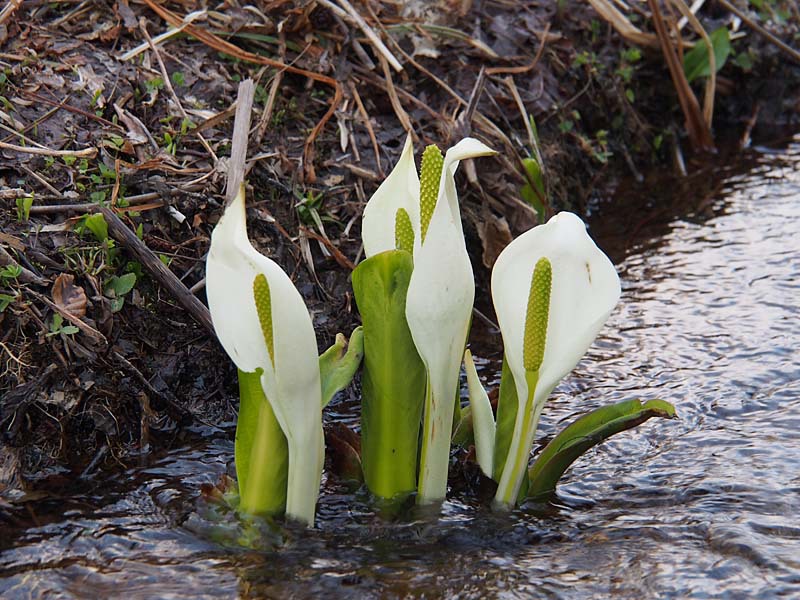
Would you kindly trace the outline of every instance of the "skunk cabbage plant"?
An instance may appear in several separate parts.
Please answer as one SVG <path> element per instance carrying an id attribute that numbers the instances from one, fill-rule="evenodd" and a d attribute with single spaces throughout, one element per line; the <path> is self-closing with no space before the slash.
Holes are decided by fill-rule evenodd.
<path id="1" fill-rule="evenodd" d="M 417 487 L 419 503 L 437 502 L 445 497 L 453 414 L 457 397 L 460 365 L 469 327 L 474 295 L 474 279 L 464 240 L 454 176 L 461 160 L 495 153 L 476 139 L 466 138 L 443 154 L 433 145 L 424 152 L 418 179 L 410 138 L 406 142 L 400 161 L 366 205 L 362 226 L 362 237 L 367 258 L 352 274 L 356 299 L 364 323 L 365 383 L 362 404 L 363 463 L 367 485 L 373 493 L 385 498 L 414 491 L 413 481 L 418 471 Z M 417 467 L 420 414 L 422 418 L 421 456 Z"/>
<path id="2" fill-rule="evenodd" d="M 343 337 L 319 359 L 312 321 L 301 296 L 286 273 L 274 262 L 256 251 L 247 237 L 244 188 L 243 186 L 214 229 L 206 267 L 207 296 L 214 329 L 224 349 L 239 369 L 241 399 L 236 444 L 236 465 L 242 511 L 257 514 L 286 514 L 309 525 L 313 523 L 324 458 L 324 445 L 321 414 L 323 403 L 349 382 L 360 360 L 359 348 L 360 332 L 351 336 L 351 348 L 345 354 Z M 327 377 L 319 375 L 322 366 Z"/>
<path id="3" fill-rule="evenodd" d="M 515 504 L 527 480 L 528 463 L 539 418 L 546 399 L 559 381 L 572 370 L 594 340 L 620 296 L 620 282 L 612 263 L 590 238 L 582 221 L 575 214 L 562 212 L 545 224 L 529 230 L 506 247 L 496 261 L 492 275 L 492 296 L 504 344 L 504 365 L 493 453 L 480 447 L 478 453 L 484 473 L 491 469 L 498 486 L 495 504 L 506 508 Z M 484 403 L 477 390 L 480 384 L 474 381 L 469 383 L 472 402 Z M 492 430 L 491 415 L 481 418 L 481 423 L 475 425 L 475 431 Z M 483 441 L 476 436 L 476 445 L 483 445 Z"/>

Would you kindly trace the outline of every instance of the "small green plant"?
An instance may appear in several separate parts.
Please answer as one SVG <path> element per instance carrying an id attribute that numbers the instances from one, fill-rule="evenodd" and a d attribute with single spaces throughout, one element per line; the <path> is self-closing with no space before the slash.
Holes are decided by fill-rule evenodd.
<path id="1" fill-rule="evenodd" d="M 531 148 L 530 155 L 522 160 L 525 171 L 525 182 L 520 191 L 522 197 L 536 212 L 539 223 L 544 222 L 546 205 L 546 190 L 544 176 L 544 166 L 540 146 L 537 126 L 532 115 L 528 115 L 528 131 Z"/>
<path id="2" fill-rule="evenodd" d="M 604 70 L 604 65 L 599 59 L 595 52 L 584 51 L 577 54 L 574 58 L 572 63 L 572 67 L 575 68 L 586 66 L 592 75 L 596 75 L 600 73 Z"/>
<path id="3" fill-rule="evenodd" d="M 94 92 L 90 101 L 90 107 L 94 109 L 98 108 L 98 104 L 104 90 L 101 87 Z"/>
<path id="4" fill-rule="evenodd" d="M 124 305 L 125 295 L 132 291 L 135 286 L 137 280 L 137 276 L 133 271 L 119 276 L 112 276 L 106 282 L 104 288 L 104 295 L 110 299 L 110 308 L 112 313 L 119 312 Z"/>
<path id="5" fill-rule="evenodd" d="M 8 283 L 13 280 L 14 281 L 22 274 L 22 268 L 18 265 L 14 264 L 10 264 L 0 269 L 0 285 L 4 285 Z"/>
<path id="6" fill-rule="evenodd" d="M 160 77 L 155 77 L 146 81 L 145 82 L 145 87 L 147 92 L 151 95 L 155 93 L 159 90 L 163 89 L 164 85 L 164 80 Z"/>
<path id="7" fill-rule="evenodd" d="M 20 222 L 28 222 L 30 215 L 30 211 L 32 207 L 34 198 L 33 194 L 30 195 L 16 198 L 16 204 L 17 220 Z"/>
<path id="8" fill-rule="evenodd" d="M 4 293 L 0 293 L 0 313 L 4 312 L 6 308 L 16 300 L 16 296 L 14 296 Z"/>
<path id="9" fill-rule="evenodd" d="M 164 140 L 165 151 L 169 154 L 174 155 L 176 151 L 177 145 L 177 135 L 175 138 L 170 132 L 164 132 L 163 136 Z"/>
<path id="10" fill-rule="evenodd" d="M 321 232 L 324 231 L 324 223 L 337 223 L 336 219 L 328 214 L 324 213 L 322 209 L 324 201 L 324 196 L 322 192 L 318 193 L 308 190 L 303 198 L 296 192 L 295 194 L 300 200 L 295 207 L 299 218 L 302 223 L 308 227 L 314 227 Z"/>
<path id="11" fill-rule="evenodd" d="M 59 313 L 52 314 L 53 315 L 49 330 L 45 337 L 52 337 L 57 335 L 66 336 L 70 336 L 79 332 L 79 327 L 72 325 L 63 325 L 63 316 Z"/>
<path id="12" fill-rule="evenodd" d="M 633 90 L 629 85 L 633 78 L 636 63 L 640 61 L 642 56 L 641 52 L 637 47 L 633 47 L 620 51 L 620 61 L 619 65 L 615 71 L 616 76 L 625 88 L 624 92 L 627 99 L 631 104 L 635 101 L 635 95 Z"/>

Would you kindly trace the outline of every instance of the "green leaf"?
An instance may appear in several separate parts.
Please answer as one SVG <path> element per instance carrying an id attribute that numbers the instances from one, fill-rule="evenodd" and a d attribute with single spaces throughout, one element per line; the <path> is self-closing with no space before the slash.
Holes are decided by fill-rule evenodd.
<path id="1" fill-rule="evenodd" d="M 30 212 L 34 199 L 32 194 L 30 195 L 21 197 L 16 199 L 17 219 L 21 222 L 27 222 L 30 216 Z"/>
<path id="2" fill-rule="evenodd" d="M 109 308 L 112 313 L 117 313 L 123 308 L 125 301 L 124 297 L 116 297 L 110 299 L 109 304 Z"/>
<path id="3" fill-rule="evenodd" d="M 60 333 L 64 335 L 73 335 L 79 332 L 79 328 L 76 326 L 72 325 L 69 325 L 62 327 L 59 332 Z"/>
<path id="4" fill-rule="evenodd" d="M 362 460 L 367 487 L 377 496 L 384 499 L 392 499 L 413 492 L 416 488 L 418 440 L 426 386 L 426 370 L 412 339 L 405 316 L 406 296 L 413 267 L 411 255 L 405 251 L 395 250 L 377 254 L 359 264 L 352 276 L 355 297 L 362 319 L 364 330 L 364 367 L 362 377 Z"/>
<path id="5" fill-rule="evenodd" d="M 61 330 L 63 322 L 63 316 L 59 313 L 54 313 L 52 319 L 50 330 L 50 334 L 56 334 Z"/>
<path id="6" fill-rule="evenodd" d="M 684 55 L 684 72 L 688 81 L 690 82 L 699 77 L 706 77 L 710 75 L 710 68 L 708 48 L 702 40 L 697 42 L 693 48 Z M 731 51 L 731 47 L 729 33 L 727 27 L 723 27 L 716 30 L 709 35 L 714 53 L 716 71 L 719 71 L 724 65 Z"/>
<path id="7" fill-rule="evenodd" d="M 528 498 L 542 498 L 553 492 L 559 479 L 570 465 L 585 452 L 614 434 L 630 429 L 646 421 L 652 417 L 676 418 L 674 405 L 662 400 L 651 400 L 642 404 L 639 400 L 635 399 L 599 408 L 580 417 L 561 432 L 547 445 L 529 470 L 530 487 L 528 491 Z"/>
<path id="8" fill-rule="evenodd" d="M 120 298 L 130 292 L 136 284 L 136 273 L 127 273 L 123 275 L 111 277 L 106 283 L 105 288 L 105 294 L 113 298 Z"/>
<path id="9" fill-rule="evenodd" d="M 351 334 L 349 342 L 341 333 L 336 336 L 335 343 L 319 357 L 319 364 L 322 388 L 322 407 L 326 406 L 337 392 L 342 390 L 349 385 L 362 360 L 364 352 L 364 341 L 363 327 L 358 327 Z"/>
<path id="10" fill-rule="evenodd" d="M 247 513 L 261 515 L 278 515 L 284 512 L 286 503 L 288 472 L 288 444 L 285 436 L 263 391 L 260 380 L 260 372 L 248 373 L 238 371 L 239 378 L 240 404 L 235 440 L 235 463 L 242 510 Z"/>
<path id="11" fill-rule="evenodd" d="M 84 221 L 84 226 L 91 231 L 98 241 L 105 242 L 108 238 L 108 227 L 103 215 L 100 213 L 95 213 L 86 217 Z"/>
<path id="12" fill-rule="evenodd" d="M 540 164 L 533 157 L 526 157 L 522 161 L 526 171 L 526 182 L 522 187 L 520 191 L 522 198 L 536 210 L 540 222 L 543 221 L 544 213 L 544 206 L 545 190 L 543 176 Z M 533 187 L 530 182 L 533 182 Z"/>
<path id="13" fill-rule="evenodd" d="M 2 313 L 9 305 L 15 301 L 16 297 L 5 293 L 0 293 L 0 313 Z"/>

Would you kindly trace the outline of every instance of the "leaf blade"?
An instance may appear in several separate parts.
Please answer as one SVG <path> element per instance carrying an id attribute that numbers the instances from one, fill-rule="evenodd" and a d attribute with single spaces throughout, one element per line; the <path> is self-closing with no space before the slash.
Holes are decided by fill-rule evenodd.
<path id="1" fill-rule="evenodd" d="M 360 264 L 353 273 L 353 287 L 364 329 L 364 366 L 362 375 L 362 460 L 365 480 L 371 492 L 385 500 L 412 492 L 416 489 L 416 478 L 419 430 L 425 393 L 425 367 L 416 350 L 405 316 L 406 295 L 413 268 L 411 255 L 404 251 L 395 250 L 376 254 Z"/>
<path id="2" fill-rule="evenodd" d="M 530 487 L 527 494 L 529 498 L 542 498 L 553 492 L 560 478 L 573 462 L 588 450 L 611 436 L 641 424 L 653 417 L 676 418 L 674 405 L 662 400 L 652 400 L 642 403 L 638 400 L 630 400 L 602 407 L 581 416 L 558 434 L 545 448 L 529 470 Z"/>

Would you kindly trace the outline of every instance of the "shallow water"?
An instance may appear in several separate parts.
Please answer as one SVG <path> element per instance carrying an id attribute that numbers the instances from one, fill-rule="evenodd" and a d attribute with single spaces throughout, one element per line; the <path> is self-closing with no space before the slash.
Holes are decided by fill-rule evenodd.
<path id="1" fill-rule="evenodd" d="M 610 440 L 573 465 L 552 505 L 497 516 L 473 497 L 455 494 L 436 518 L 413 512 L 401 522 L 386 522 L 373 513 L 363 499 L 328 481 L 323 488 L 316 531 L 292 530 L 280 554 L 225 548 L 197 534 L 195 509 L 200 483 L 216 481 L 232 458 L 231 435 L 201 430 L 188 447 L 148 457 L 146 465 L 114 475 L 110 480 L 71 488 L 70 494 L 33 500 L 9 510 L 0 545 L 0 597 L 232 598 L 238 595 L 260 597 L 531 597 L 586 598 L 591 596 L 705 598 L 800 596 L 800 328 L 798 324 L 800 292 L 800 139 L 779 151 L 759 149 L 746 164 L 716 168 L 701 177 L 713 182 L 711 193 L 667 188 L 648 211 L 627 207 L 623 197 L 607 203 L 593 214 L 591 232 L 617 261 L 624 287 L 621 303 L 587 357 L 557 389 L 543 415 L 540 435 L 548 434 L 577 413 L 626 398 L 663 398 L 677 405 L 679 421 L 654 420 Z M 340 404 L 331 418 L 353 420 L 351 408 Z M 491 349 L 476 342 L 474 351 L 492 358 Z"/>

